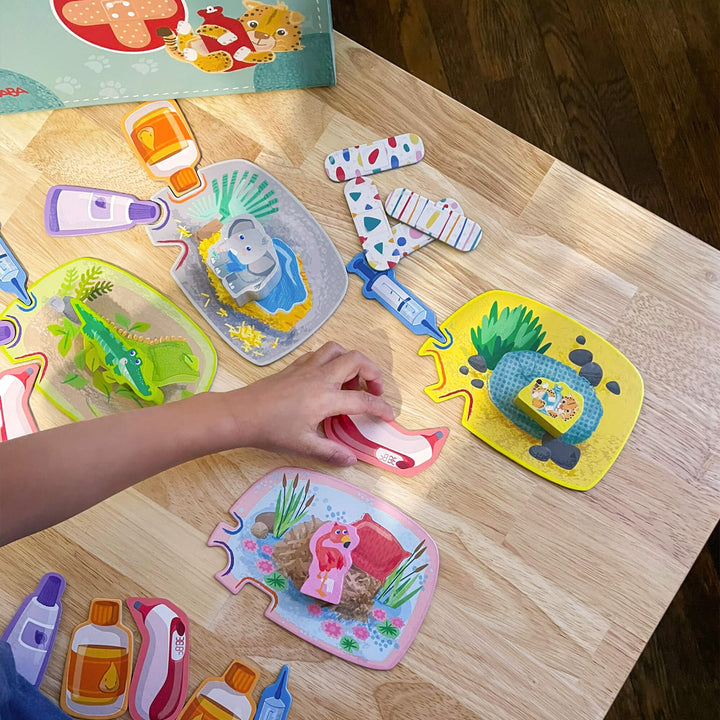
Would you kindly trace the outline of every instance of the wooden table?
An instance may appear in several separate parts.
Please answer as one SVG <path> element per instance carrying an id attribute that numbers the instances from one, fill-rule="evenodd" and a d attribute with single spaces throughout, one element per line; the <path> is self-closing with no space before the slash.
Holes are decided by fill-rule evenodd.
<path id="1" fill-rule="evenodd" d="M 428 530 L 440 546 L 441 568 L 436 594 L 421 631 L 402 663 L 389 672 L 367 670 L 344 662 L 296 638 L 264 618 L 265 598 L 252 588 L 232 597 L 212 576 L 225 565 L 225 553 L 205 546 L 209 534 L 238 496 L 255 480 L 278 465 L 308 462 L 247 449 L 206 458 L 147 481 L 58 526 L 0 550 L 0 627 L 43 573 L 52 569 L 66 575 L 65 612 L 43 690 L 56 699 L 71 628 L 86 618 L 91 597 L 165 596 L 186 610 L 192 622 L 191 690 L 208 676 L 221 673 L 234 656 L 251 658 L 263 669 L 260 686 L 271 682 L 282 663 L 290 663 L 295 718 L 514 718 L 586 720 L 604 715 L 720 515 L 717 437 L 720 431 L 720 254 L 684 232 L 608 190 L 339 35 L 337 39 L 339 85 L 335 88 L 185 100 L 181 105 L 202 147 L 204 165 L 236 156 L 257 162 L 289 187 L 323 225 L 347 262 L 359 246 L 340 187 L 326 179 L 321 163 L 329 150 L 402 132 L 419 132 L 428 150 L 424 163 L 376 177 L 383 195 L 402 183 L 431 197 L 454 196 L 485 231 L 481 247 L 467 256 L 435 243 L 400 266 L 397 278 L 424 298 L 441 319 L 478 294 L 497 287 L 522 293 L 567 313 L 612 342 L 640 369 L 647 393 L 637 426 L 617 461 L 601 483 L 588 493 L 571 492 L 541 479 L 491 449 L 460 427 L 460 401 L 434 405 L 421 390 L 436 380 L 432 361 L 415 355 L 420 342 L 377 304 L 364 300 L 354 276 L 342 306 L 315 336 L 274 368 L 255 368 L 218 341 L 219 369 L 213 389 L 225 389 L 258 379 L 329 339 L 366 350 L 386 371 L 389 398 L 405 427 L 449 426 L 452 434 L 436 465 L 414 478 L 404 478 L 364 465 L 342 471 L 316 466 L 395 503 Z M 176 251 L 152 248 L 143 229 L 98 237 L 51 239 L 43 231 L 42 208 L 49 185 L 80 184 L 150 196 L 160 187 L 143 172 L 120 132 L 127 104 L 0 117 L 0 221 L 5 235 L 34 280 L 67 260 L 90 254 L 121 266 L 155 286 L 196 319 L 197 315 L 167 273 Z M 68 420 L 38 394 L 31 404 L 41 429 Z"/>

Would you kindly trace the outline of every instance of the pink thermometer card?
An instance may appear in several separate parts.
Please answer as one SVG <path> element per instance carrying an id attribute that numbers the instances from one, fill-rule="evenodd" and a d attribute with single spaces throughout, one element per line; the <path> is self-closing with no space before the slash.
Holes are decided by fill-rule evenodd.
<path id="1" fill-rule="evenodd" d="M 0 442 L 32 433 L 37 431 L 37 426 L 29 406 L 29 399 L 40 371 L 40 364 L 30 363 L 8 369 L 0 374 Z"/>
<path id="2" fill-rule="evenodd" d="M 414 476 L 435 462 L 448 435 L 448 428 L 437 428 L 414 431 L 409 431 L 394 422 L 389 422 L 367 415 L 343 415 L 327 418 L 324 422 L 324 430 L 328 437 L 341 443 L 351 449 L 358 459 L 371 464 L 404 476 Z"/>
<path id="3" fill-rule="evenodd" d="M 439 568 L 438 550 L 432 538 L 414 521 L 387 502 L 334 477 L 298 468 L 279 468 L 260 479 L 241 496 L 230 510 L 236 526 L 220 523 L 209 537 L 208 545 L 225 548 L 228 558 L 227 566 L 215 576 L 233 594 L 249 583 L 262 590 L 271 598 L 265 616 L 296 635 L 344 660 L 374 669 L 391 669 L 402 659 L 419 630 L 432 598 Z M 342 537 L 346 535 L 351 558 L 338 602 L 332 603 L 304 594 L 302 589 L 306 582 L 319 583 L 325 573 L 326 559 L 317 553 L 318 531 L 336 526 Z"/>
<path id="4" fill-rule="evenodd" d="M 189 623 L 186 614 L 167 599 L 129 597 L 126 602 L 142 636 L 142 643 L 130 686 L 129 712 L 134 720 L 175 720 L 182 710 L 187 692 L 189 656 Z"/>

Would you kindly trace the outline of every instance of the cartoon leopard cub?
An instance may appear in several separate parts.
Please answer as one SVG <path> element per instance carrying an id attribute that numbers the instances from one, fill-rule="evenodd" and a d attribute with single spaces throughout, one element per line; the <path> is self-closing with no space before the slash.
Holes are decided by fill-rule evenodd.
<path id="1" fill-rule="evenodd" d="M 240 22 L 244 25 L 256 51 L 248 60 L 259 63 L 272 62 L 277 52 L 294 51 L 303 49 L 301 42 L 301 24 L 305 17 L 301 13 L 289 10 L 284 2 L 278 2 L 275 7 L 251 0 L 244 0 L 243 4 L 248 10 L 240 17 Z"/>
<path id="2" fill-rule="evenodd" d="M 561 418 L 568 421 L 575 416 L 579 409 L 579 405 L 575 397 L 571 395 L 562 395 L 562 390 L 561 386 L 556 384 L 551 390 L 549 383 L 545 382 L 541 379 L 537 379 L 531 391 L 532 403 L 533 407 L 543 413 L 553 418 Z"/>
<path id="3" fill-rule="evenodd" d="M 246 11 L 238 20 L 223 16 L 223 8 L 219 6 L 210 6 L 198 12 L 203 19 L 203 23 L 195 32 L 189 22 L 181 21 L 174 32 L 169 28 L 159 28 L 157 34 L 163 37 L 166 50 L 174 59 L 189 63 L 206 72 L 227 72 L 260 63 L 275 61 L 276 53 L 301 50 L 301 24 L 304 19 L 303 14 L 288 9 L 284 2 L 279 2 L 274 6 L 252 0 L 243 0 Z"/>

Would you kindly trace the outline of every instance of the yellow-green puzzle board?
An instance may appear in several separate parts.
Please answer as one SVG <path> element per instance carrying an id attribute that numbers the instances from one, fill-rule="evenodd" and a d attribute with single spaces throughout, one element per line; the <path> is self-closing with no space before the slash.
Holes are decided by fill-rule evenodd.
<path id="1" fill-rule="evenodd" d="M 91 258 L 80 258 L 57 268 L 38 280 L 29 289 L 35 303 L 29 308 L 14 300 L 0 315 L 15 325 L 17 334 L 14 342 L 0 348 L 14 364 L 36 359 L 43 367 L 36 388 L 74 421 L 137 408 L 146 404 L 125 385 L 113 382 L 105 370 L 102 354 L 88 352 L 81 333 L 77 333 L 78 323 L 68 311 L 69 302 L 65 298 L 85 296 L 86 304 L 119 331 L 137 341 L 162 342 L 171 339 L 185 340 L 190 350 L 190 364 L 186 376 L 194 379 L 163 385 L 164 402 L 176 400 L 209 389 L 215 374 L 217 363 L 215 350 L 206 335 L 182 310 L 141 280 L 116 266 Z"/>

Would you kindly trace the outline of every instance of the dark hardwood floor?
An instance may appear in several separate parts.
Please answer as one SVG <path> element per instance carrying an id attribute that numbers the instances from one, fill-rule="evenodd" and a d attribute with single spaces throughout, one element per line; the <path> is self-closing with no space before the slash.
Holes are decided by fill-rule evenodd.
<path id="1" fill-rule="evenodd" d="M 333 0 L 334 26 L 341 32 L 589 176 L 720 249 L 720 0 Z M 605 720 L 716 720 L 720 715 L 720 524 L 715 530 L 655 632 Z"/>

